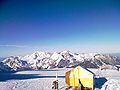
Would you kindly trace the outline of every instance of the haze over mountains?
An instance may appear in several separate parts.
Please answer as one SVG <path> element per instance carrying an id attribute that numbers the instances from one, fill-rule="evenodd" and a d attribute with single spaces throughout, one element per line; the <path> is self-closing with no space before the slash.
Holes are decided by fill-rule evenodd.
<path id="1" fill-rule="evenodd" d="M 108 66 L 109 68 L 114 69 L 117 67 L 115 66 L 120 64 L 120 59 L 118 57 L 109 55 L 109 54 L 90 53 L 79 53 L 81 54 L 75 53 L 71 53 L 70 51 L 56 52 L 52 53 L 48 52 L 46 52 L 37 51 L 29 55 L 21 56 L 11 56 L 3 60 L 0 64 L 0 71 L 12 71 L 29 70 L 37 70 L 44 69 L 61 68 L 70 67 L 74 67 L 78 65 L 80 65 L 86 68 L 100 68 L 98 67 L 105 65 L 103 66 Z"/>

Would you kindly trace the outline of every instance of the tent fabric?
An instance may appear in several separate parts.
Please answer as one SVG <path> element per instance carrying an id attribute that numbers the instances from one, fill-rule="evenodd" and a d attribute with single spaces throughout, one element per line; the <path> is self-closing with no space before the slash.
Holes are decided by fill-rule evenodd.
<path id="1" fill-rule="evenodd" d="M 93 90 L 94 80 L 94 74 L 86 69 L 82 68 L 81 66 L 77 66 L 77 67 L 67 72 L 66 73 L 66 86 L 77 87 L 80 85 L 80 82 L 82 86 L 85 87 L 92 88 Z"/>

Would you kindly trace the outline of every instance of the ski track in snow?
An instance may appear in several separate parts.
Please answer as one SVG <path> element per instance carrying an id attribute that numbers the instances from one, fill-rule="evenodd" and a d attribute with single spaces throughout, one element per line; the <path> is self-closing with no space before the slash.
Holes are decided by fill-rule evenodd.
<path id="1" fill-rule="evenodd" d="M 0 90 L 52 90 L 52 82 L 57 79 L 55 78 L 56 72 L 58 75 L 59 87 L 60 88 L 62 88 L 59 90 L 65 90 L 65 77 L 59 77 L 60 76 L 65 76 L 65 72 L 69 70 L 70 70 L 70 68 L 68 69 L 57 69 L 51 70 L 35 71 L 23 71 L 15 73 L 16 74 L 31 74 L 41 76 L 40 78 L 36 78 L 24 79 L 19 80 L 13 79 L 12 80 L 0 81 Z M 105 70 L 101 71 L 97 69 L 89 69 L 96 74 L 96 76 L 100 78 L 100 77 L 104 77 L 108 80 L 101 86 L 101 89 L 99 88 L 95 88 L 95 90 L 101 90 L 105 90 L 106 87 L 106 90 L 120 90 L 120 71 L 112 70 Z M 99 83 L 98 81 L 97 83 Z"/>

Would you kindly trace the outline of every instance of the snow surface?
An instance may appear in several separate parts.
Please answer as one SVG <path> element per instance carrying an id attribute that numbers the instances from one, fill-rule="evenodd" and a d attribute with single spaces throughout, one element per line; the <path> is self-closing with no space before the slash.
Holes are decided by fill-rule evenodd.
<path id="1" fill-rule="evenodd" d="M 112 79 L 110 79 L 103 85 L 101 90 L 120 90 L 120 81 L 118 80 Z"/>
<path id="2" fill-rule="evenodd" d="M 0 90 L 52 90 L 52 83 L 55 79 L 56 81 L 56 73 L 58 76 L 59 90 L 65 90 L 66 86 L 65 88 L 65 72 L 71 69 L 72 68 L 59 68 L 55 69 L 46 70 L 34 71 L 22 71 L 14 73 L 0 73 Z M 91 70 L 94 74 L 95 72 L 96 77 L 95 82 L 95 90 L 120 90 L 120 71 L 112 70 L 103 70 L 103 71 L 96 69 L 88 69 Z"/>

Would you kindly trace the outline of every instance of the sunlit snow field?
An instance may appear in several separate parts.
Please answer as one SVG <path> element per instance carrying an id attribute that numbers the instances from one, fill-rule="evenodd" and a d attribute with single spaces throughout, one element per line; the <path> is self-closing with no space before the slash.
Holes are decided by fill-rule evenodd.
<path id="1" fill-rule="evenodd" d="M 37 71 L 22 71 L 14 73 L 0 73 L 0 90 L 52 90 L 52 83 L 55 79 L 56 81 L 56 73 L 58 76 L 59 86 L 59 90 L 65 90 L 65 72 L 71 69 L 72 68 L 60 68 L 58 69 L 45 70 Z M 112 70 L 103 70 L 101 71 L 97 69 L 90 69 L 94 74 L 95 72 L 95 74 L 97 78 L 95 80 L 95 90 L 101 90 L 99 89 L 104 90 L 106 86 L 107 89 L 105 90 L 120 90 L 120 71 Z"/>

